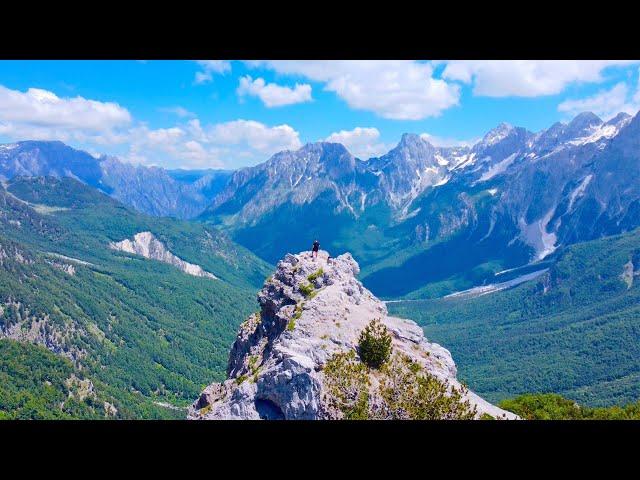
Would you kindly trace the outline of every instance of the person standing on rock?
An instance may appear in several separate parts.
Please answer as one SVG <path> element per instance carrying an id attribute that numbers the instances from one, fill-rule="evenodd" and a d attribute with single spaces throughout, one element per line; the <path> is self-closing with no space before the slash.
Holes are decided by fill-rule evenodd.
<path id="1" fill-rule="evenodd" d="M 317 259 L 318 252 L 319 248 L 319 244 L 320 245 L 317 239 L 315 240 L 314 241 L 312 247 L 312 257 L 314 260 Z"/>

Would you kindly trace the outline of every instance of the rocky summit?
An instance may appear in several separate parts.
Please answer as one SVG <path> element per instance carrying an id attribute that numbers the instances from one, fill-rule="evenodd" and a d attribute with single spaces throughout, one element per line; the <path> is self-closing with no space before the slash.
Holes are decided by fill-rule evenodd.
<path id="1" fill-rule="evenodd" d="M 427 341 L 421 328 L 412 321 L 389 316 L 385 304 L 379 300 L 358 281 L 359 266 L 348 252 L 332 259 L 326 251 L 320 251 L 317 260 L 308 251 L 296 255 L 288 254 L 278 263 L 275 273 L 267 279 L 257 297 L 261 310 L 253 314 L 242 324 L 230 352 L 227 369 L 227 380 L 209 385 L 189 409 L 188 418 L 209 420 L 218 419 L 341 419 L 340 413 L 331 408 L 324 367 L 335 354 L 357 351 L 359 335 L 372 320 L 379 319 L 392 334 L 392 350 L 403 354 L 447 386 L 463 392 L 463 397 L 476 411 L 476 419 L 487 413 L 495 418 L 515 419 L 519 417 L 487 402 L 461 385 L 456 378 L 456 367 L 449 351 L 441 346 Z"/>

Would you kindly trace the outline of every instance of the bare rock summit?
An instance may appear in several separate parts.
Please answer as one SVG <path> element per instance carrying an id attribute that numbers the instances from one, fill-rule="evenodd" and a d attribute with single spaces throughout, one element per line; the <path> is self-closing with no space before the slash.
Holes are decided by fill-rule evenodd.
<path id="1" fill-rule="evenodd" d="M 189 409 L 188 419 L 330 419 L 341 418 L 328 405 L 323 367 L 335 354 L 356 350 L 360 333 L 373 319 L 380 319 L 392 335 L 393 351 L 402 353 L 421 365 L 430 374 L 454 388 L 462 387 L 456 378 L 456 367 L 449 351 L 437 344 L 428 342 L 419 326 L 412 321 L 388 316 L 386 306 L 358 281 L 359 266 L 348 252 L 333 259 L 324 251 L 320 251 L 317 259 L 312 259 L 310 252 L 288 254 L 278 263 L 275 273 L 267 279 L 257 298 L 262 310 L 251 315 L 241 326 L 230 352 L 226 381 L 209 385 Z M 469 390 L 463 389 L 465 399 L 476 408 L 477 419 L 484 413 L 496 418 L 514 419 L 518 417 L 487 402 Z"/>

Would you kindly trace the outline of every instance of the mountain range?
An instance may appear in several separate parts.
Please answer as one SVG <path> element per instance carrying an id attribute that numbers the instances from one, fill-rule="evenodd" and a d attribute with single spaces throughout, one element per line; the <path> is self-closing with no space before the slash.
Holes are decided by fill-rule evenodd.
<path id="1" fill-rule="evenodd" d="M 404 134 L 397 146 L 383 156 L 362 160 L 355 157 L 341 144 L 323 142 L 308 144 L 298 150 L 279 152 L 262 164 L 234 171 L 169 171 L 155 167 L 134 166 L 111 157 L 96 158 L 56 142 L 22 142 L 0 146 L 0 176 L 72 176 L 147 214 L 199 219 L 225 230 L 233 239 L 271 264 L 288 252 L 303 250 L 316 238 L 332 253 L 352 252 L 361 265 L 364 285 L 383 298 L 423 298 L 439 296 L 486 282 L 494 273 L 545 259 L 561 246 L 627 231 L 640 224 L 640 185 L 637 165 L 640 160 L 640 117 L 622 113 L 606 122 L 587 111 L 567 123 L 557 123 L 537 133 L 502 123 L 471 147 L 435 147 L 421 135 Z"/>
<path id="2" fill-rule="evenodd" d="M 167 170 L 157 167 L 136 166 L 113 157 L 104 155 L 97 158 L 86 152 L 74 149 L 58 141 L 24 141 L 16 143 L 0 145 L 0 178 L 9 179 L 19 176 L 32 177 L 38 176 L 63 177 L 71 177 L 104 192 L 143 213 L 159 216 L 171 216 L 181 218 L 190 218 L 200 213 L 224 185 L 231 172 L 220 170 Z"/>
<path id="3" fill-rule="evenodd" d="M 172 170 L 130 164 L 109 156 L 96 157 L 58 142 L 27 141 L 0 145 L 0 364 L 4 387 L 0 392 L 0 418 L 184 418 L 188 407 L 207 384 L 225 379 L 227 353 L 242 320 L 256 310 L 255 292 L 285 253 L 307 250 L 316 237 L 333 258 L 349 251 L 362 269 L 355 284 L 388 301 L 389 312 L 416 320 L 430 338 L 451 349 L 463 381 L 492 403 L 525 392 L 556 392 L 591 406 L 638 400 L 637 311 L 640 240 L 640 117 L 621 114 L 605 122 L 591 113 L 582 113 L 568 123 L 557 123 L 539 133 L 502 123 L 471 147 L 436 147 L 421 135 L 407 134 L 385 155 L 365 160 L 356 158 L 341 144 L 320 142 L 278 153 L 262 164 L 234 171 Z"/>
<path id="4" fill-rule="evenodd" d="M 560 246 L 626 231 L 640 224 L 638 168 L 640 116 L 619 115 L 606 123 L 591 113 L 583 113 L 567 124 L 558 123 L 537 134 L 503 123 L 472 147 L 438 148 L 417 135 L 404 134 L 398 146 L 384 156 L 363 161 L 353 157 L 341 144 L 309 144 L 296 152 L 282 152 L 261 165 L 237 171 L 200 218 L 212 222 L 229 231 L 234 239 L 270 262 L 285 252 L 303 248 L 317 236 L 331 252 L 351 251 L 363 267 L 363 283 L 376 294 L 385 297 L 419 297 L 438 296 L 485 281 L 496 272 L 545 259 Z"/>

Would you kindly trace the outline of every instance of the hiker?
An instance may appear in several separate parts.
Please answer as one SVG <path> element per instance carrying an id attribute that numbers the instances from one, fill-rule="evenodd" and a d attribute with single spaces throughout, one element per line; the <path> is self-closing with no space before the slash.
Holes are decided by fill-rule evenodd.
<path id="1" fill-rule="evenodd" d="M 318 252 L 319 248 L 319 244 L 318 240 L 314 240 L 312 248 L 312 257 L 314 260 L 317 259 Z"/>

